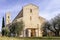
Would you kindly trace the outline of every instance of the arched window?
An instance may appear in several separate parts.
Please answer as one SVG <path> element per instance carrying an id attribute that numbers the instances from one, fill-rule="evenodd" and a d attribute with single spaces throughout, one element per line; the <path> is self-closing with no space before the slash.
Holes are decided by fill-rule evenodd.
<path id="1" fill-rule="evenodd" d="M 32 9 L 30 9 L 30 13 L 32 13 Z"/>

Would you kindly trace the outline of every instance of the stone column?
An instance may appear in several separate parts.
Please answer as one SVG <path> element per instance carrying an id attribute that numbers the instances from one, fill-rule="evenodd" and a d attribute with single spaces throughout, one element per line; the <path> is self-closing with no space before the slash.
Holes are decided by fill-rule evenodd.
<path id="1" fill-rule="evenodd" d="M 29 28 L 28 33 L 28 37 L 31 37 L 31 30 Z"/>
<path id="2" fill-rule="evenodd" d="M 38 33 L 39 34 L 37 29 L 35 30 L 36 32 L 36 37 L 38 37 Z"/>
<path id="3" fill-rule="evenodd" d="M 39 37 L 42 37 L 42 32 L 43 31 L 39 30 Z"/>

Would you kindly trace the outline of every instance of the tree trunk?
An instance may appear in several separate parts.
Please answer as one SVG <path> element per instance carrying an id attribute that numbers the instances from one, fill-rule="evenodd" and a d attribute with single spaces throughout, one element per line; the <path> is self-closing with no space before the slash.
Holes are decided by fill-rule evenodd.
<path id="1" fill-rule="evenodd" d="M 59 36 L 59 31 L 56 31 L 55 34 L 55 36 Z"/>

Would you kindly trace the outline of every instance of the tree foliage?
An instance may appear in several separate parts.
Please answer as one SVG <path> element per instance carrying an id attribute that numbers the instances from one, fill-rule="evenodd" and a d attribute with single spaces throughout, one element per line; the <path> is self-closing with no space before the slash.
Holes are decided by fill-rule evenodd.
<path id="1" fill-rule="evenodd" d="M 60 15 L 59 15 L 55 17 L 49 21 L 45 23 L 43 27 L 46 29 L 47 29 L 55 34 L 55 36 L 59 36 L 60 28 Z"/>
<path id="2" fill-rule="evenodd" d="M 9 36 L 10 31 L 8 27 L 5 27 L 1 30 L 4 30 L 4 36 Z"/>
<path id="3" fill-rule="evenodd" d="M 50 26 L 50 24 L 47 20 L 42 26 L 43 30 L 43 36 L 47 36 L 48 34 L 48 30 Z"/>
<path id="4" fill-rule="evenodd" d="M 16 37 L 16 33 L 18 37 L 21 33 L 23 29 L 23 25 L 24 27 L 23 22 L 24 21 L 19 21 L 21 22 L 16 22 L 11 25 L 10 30 L 13 35 L 14 33 Z"/>
<path id="5" fill-rule="evenodd" d="M 59 15 L 55 17 L 52 21 L 52 25 L 54 29 L 55 35 L 55 36 L 59 36 L 60 28 L 60 13 Z"/>
<path id="6" fill-rule="evenodd" d="M 3 16 L 2 21 L 2 29 L 5 27 L 4 18 Z M 2 30 L 2 36 L 4 36 L 4 30 Z"/>

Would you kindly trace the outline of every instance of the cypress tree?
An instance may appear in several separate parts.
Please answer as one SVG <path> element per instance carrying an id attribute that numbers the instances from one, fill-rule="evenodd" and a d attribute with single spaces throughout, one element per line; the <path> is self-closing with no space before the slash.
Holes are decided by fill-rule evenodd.
<path id="1" fill-rule="evenodd" d="M 4 18 L 3 16 L 2 21 L 2 36 L 4 36 L 4 32 L 3 28 L 5 27 Z"/>

